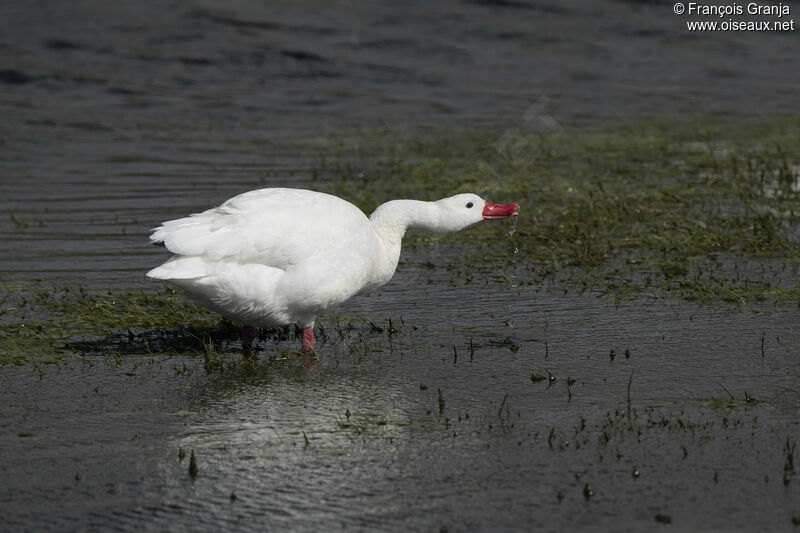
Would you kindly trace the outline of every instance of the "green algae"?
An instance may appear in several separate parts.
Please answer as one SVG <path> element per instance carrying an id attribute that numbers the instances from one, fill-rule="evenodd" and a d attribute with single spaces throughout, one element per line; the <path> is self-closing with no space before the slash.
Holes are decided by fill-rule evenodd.
<path id="1" fill-rule="evenodd" d="M 800 123 L 795 116 L 693 120 L 685 119 L 641 119 L 585 128 L 569 127 L 554 135 L 519 134 L 514 150 L 498 149 L 499 131 L 432 130 L 411 134 L 386 130 L 312 141 L 326 147 L 312 170 L 312 187 L 346 198 L 368 212 L 390 198 L 412 197 L 431 200 L 462 192 L 477 192 L 493 202 L 518 202 L 522 208 L 512 241 L 504 222 L 483 223 L 457 234 L 438 236 L 411 231 L 405 240 L 406 247 L 447 248 L 445 262 L 425 261 L 421 269 L 447 269 L 453 283 L 547 284 L 557 290 L 590 291 L 615 298 L 673 297 L 713 304 L 741 306 L 757 303 L 800 303 L 798 214 L 800 205 Z M 239 337 L 237 327 L 170 290 L 160 294 L 56 288 L 42 289 L 37 282 L 6 284 L 0 296 L 0 363 L 56 362 L 90 353 L 193 353 L 203 355 L 211 368 L 220 366 L 218 347 Z M 337 318 L 331 326 L 342 340 L 351 323 Z M 351 350 L 370 350 L 353 340 Z"/>
<path id="2" fill-rule="evenodd" d="M 29 287 L 19 291 L 29 297 L 22 296 L 12 311 L 6 313 L 0 326 L 0 364 L 50 364 L 81 357 L 86 354 L 165 353 L 202 353 L 204 338 L 210 335 L 231 337 L 238 334 L 238 330 L 219 316 L 188 302 L 174 291 L 168 290 L 158 295 L 132 291 L 100 293 L 66 288 L 37 289 Z"/>
<path id="3" fill-rule="evenodd" d="M 218 323 L 219 315 L 203 309 L 189 302 L 176 291 L 169 289 L 160 294 L 150 294 L 139 291 L 94 293 L 81 289 L 62 288 L 38 292 L 37 302 L 40 306 L 58 316 L 62 324 L 92 335 L 113 333 L 140 328 L 166 328 L 185 327 L 188 323 L 201 327 L 213 327 Z"/>
<path id="4" fill-rule="evenodd" d="M 518 202 L 521 207 L 514 255 L 502 223 L 483 224 L 455 235 L 437 236 L 411 232 L 405 242 L 411 246 L 464 245 L 465 272 L 484 262 L 486 248 L 503 251 L 492 260 L 518 261 L 534 279 L 556 278 L 560 283 L 624 295 L 642 294 L 673 295 L 688 299 L 744 303 L 766 299 L 800 302 L 800 286 L 790 280 L 797 276 L 731 272 L 749 262 L 768 263 L 771 269 L 788 266 L 795 275 L 799 261 L 797 225 L 800 208 L 800 124 L 796 117 L 740 117 L 728 119 L 653 119 L 629 121 L 600 127 L 566 129 L 554 135 L 519 135 L 513 151 L 497 149 L 497 132 L 434 131 L 408 139 L 386 130 L 365 138 L 336 140 L 334 152 L 316 163 L 317 188 L 345 197 L 369 212 L 386 199 L 408 197 L 432 200 L 462 192 L 475 192 L 494 202 Z M 499 277 L 510 278 L 500 265 Z"/>

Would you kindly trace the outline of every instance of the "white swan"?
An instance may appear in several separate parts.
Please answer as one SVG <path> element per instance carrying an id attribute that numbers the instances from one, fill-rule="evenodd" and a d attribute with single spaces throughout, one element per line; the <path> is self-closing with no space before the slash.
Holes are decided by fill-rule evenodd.
<path id="1" fill-rule="evenodd" d="M 383 285 L 392 278 L 398 263 L 403 235 L 411 227 L 442 233 L 458 231 L 484 219 L 498 219 L 517 215 L 518 204 L 490 204 L 474 194 L 461 194 L 434 202 L 411 200 L 393 200 L 379 206 L 369 218 L 353 204 L 329 194 L 299 189 L 270 188 L 246 192 L 230 199 L 218 207 L 180 219 L 165 222 L 153 231 L 150 239 L 155 243 L 163 243 L 174 256 L 162 265 L 149 271 L 147 277 L 167 281 L 182 289 L 193 301 L 244 325 L 242 333 L 244 350 L 250 350 L 257 327 L 272 327 L 294 323 L 302 328 L 302 350 L 309 353 L 315 345 L 313 327 L 317 316 L 365 289 Z"/>

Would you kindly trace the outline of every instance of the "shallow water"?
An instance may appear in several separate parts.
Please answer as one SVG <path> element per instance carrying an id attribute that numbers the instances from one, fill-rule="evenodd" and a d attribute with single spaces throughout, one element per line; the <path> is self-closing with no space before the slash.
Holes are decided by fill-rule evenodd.
<path id="1" fill-rule="evenodd" d="M 351 312 L 370 317 L 394 317 L 395 334 L 373 332 L 366 325 L 341 337 L 330 320 L 321 322 L 329 337 L 318 345 L 321 359 L 312 375 L 304 378 L 298 361 L 263 363 L 256 373 L 229 372 L 206 374 L 198 358 L 129 358 L 118 365 L 102 357 L 48 371 L 42 379 L 33 369 L 5 369 L 2 375 L 6 412 L 2 441 L 4 518 L 15 528 L 42 524 L 42 507 L 51 510 L 43 521 L 57 528 L 127 527 L 135 523 L 209 531 L 234 526 L 246 530 L 273 527 L 314 530 L 324 523 L 342 527 L 391 529 L 480 528 L 561 530 L 565 528 L 642 530 L 662 514 L 683 530 L 784 530 L 796 502 L 796 480 L 783 484 L 786 439 L 798 439 L 796 351 L 800 340 L 784 314 L 772 315 L 710 309 L 666 301 L 637 301 L 620 304 L 591 296 L 564 296 L 527 286 L 513 291 L 506 286 L 448 287 L 442 275 L 427 292 L 409 289 L 430 273 L 409 269 L 380 294 L 355 298 Z M 178 449 L 196 452 L 199 473 L 194 481 L 188 474 L 188 457 L 178 460 Z M 714 399 L 728 402 L 728 390 L 742 406 L 717 409 L 703 405 Z M 512 302 L 511 310 L 484 305 L 493 298 Z M 745 393 L 767 402 L 745 406 Z M 533 372 L 557 379 L 532 382 Z M 626 418 L 629 381 L 632 418 Z M 513 329 L 504 324 L 509 315 L 517 322 Z M 263 344 L 262 362 L 273 347 Z M 583 497 L 587 482 L 595 495 Z M 767 338 L 762 358 L 761 331 Z"/>
<path id="2" fill-rule="evenodd" d="M 498 138 L 515 131 L 551 133 L 636 116 L 723 116 L 756 109 L 760 115 L 784 114 L 795 108 L 800 69 L 793 33 L 731 33 L 689 34 L 680 19 L 664 6 L 633 2 L 582 2 L 527 5 L 523 2 L 445 2 L 406 9 L 377 1 L 351 10 L 345 5 L 309 3 L 265 3 L 241 0 L 220 8 L 208 1 L 140 2 L 120 8 L 89 0 L 77 2 L 6 3 L 1 6 L 0 79 L 0 212 L 9 214 L 0 220 L 0 274 L 5 279 L 34 277 L 99 286 L 143 286 L 142 272 L 158 261 L 159 251 L 148 248 L 140 236 L 161 221 L 204 209 L 244 190 L 266 186 L 308 186 L 313 167 L 326 155 L 342 132 L 412 132 L 443 128 L 497 130 Z"/>
<path id="3" fill-rule="evenodd" d="M 783 482 L 787 443 L 800 441 L 797 309 L 786 307 L 733 308 L 661 299 L 618 300 L 533 284 L 524 264 L 511 263 L 503 273 L 479 274 L 470 285 L 448 269 L 462 254 L 444 245 L 406 249 L 396 279 L 380 290 L 356 298 L 320 323 L 319 364 L 306 378 L 295 361 L 266 363 L 276 347 L 262 342 L 260 368 L 207 374 L 200 358 L 130 356 L 117 363 L 100 355 L 56 368 L 1 368 L 0 513 L 9 530 L 170 528 L 175 530 L 358 529 L 642 530 L 668 518 L 680 530 L 771 531 L 788 529 L 797 507 L 797 478 Z M 0 219 L 0 280 L 42 286 L 159 290 L 143 274 L 166 257 L 162 249 L 149 246 L 145 233 L 161 221 L 204 209 L 248 188 L 279 185 L 310 186 L 312 169 L 345 131 L 429 132 L 438 127 L 487 130 L 577 128 L 622 116 L 785 112 L 795 106 L 799 67 L 794 34 L 687 34 L 669 5 L 608 1 L 527 5 L 521 2 L 446 2 L 407 9 L 376 2 L 358 7 L 237 1 L 222 9 L 207 1 L 137 2 L 123 7 L 87 2 L 0 5 L 0 112 Z M 197 454 L 198 477 L 187 474 L 190 450 Z M 540 101 L 538 120 L 525 121 L 525 110 Z M 509 250 L 523 245 L 509 224 Z M 357 327 L 338 334 L 340 319 Z M 388 335 L 388 318 L 399 331 Z"/>

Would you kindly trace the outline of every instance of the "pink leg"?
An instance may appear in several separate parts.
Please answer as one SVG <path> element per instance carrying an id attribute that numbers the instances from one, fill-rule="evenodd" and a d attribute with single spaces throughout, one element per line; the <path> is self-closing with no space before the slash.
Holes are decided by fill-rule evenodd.
<path id="1" fill-rule="evenodd" d="M 247 350 L 251 350 L 253 342 L 256 336 L 257 330 L 251 326 L 245 325 L 242 329 L 242 341 L 243 349 Z"/>
<path id="2" fill-rule="evenodd" d="M 316 360 L 314 357 L 312 352 L 304 352 L 303 357 L 303 362 L 302 366 L 303 370 L 303 375 L 307 377 L 312 374 L 316 367 Z"/>
<path id="3" fill-rule="evenodd" d="M 313 327 L 303 328 L 302 335 L 302 351 L 305 353 L 312 352 L 315 345 L 315 340 L 314 336 Z"/>

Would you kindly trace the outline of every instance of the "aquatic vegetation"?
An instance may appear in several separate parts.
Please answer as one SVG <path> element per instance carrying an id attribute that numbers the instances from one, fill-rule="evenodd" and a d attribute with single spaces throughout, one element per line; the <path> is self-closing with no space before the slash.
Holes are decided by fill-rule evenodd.
<path id="1" fill-rule="evenodd" d="M 109 291 L 102 293 L 93 293 L 84 289 L 72 290 L 68 287 L 57 289 L 43 290 L 38 293 L 36 302 L 42 309 L 57 315 L 62 323 L 90 334 L 109 334 L 124 330 L 132 330 L 150 328 L 170 328 L 191 325 L 213 327 L 219 324 L 219 316 L 188 302 L 184 297 L 169 289 L 160 294 L 152 294 L 141 292 L 130 292 L 120 293 Z"/>
<path id="2" fill-rule="evenodd" d="M 796 446 L 796 442 L 787 436 L 784 448 L 786 459 L 785 458 L 783 479 L 784 485 L 788 485 L 790 482 L 795 470 L 794 465 L 794 454 Z"/>
<path id="3" fill-rule="evenodd" d="M 198 476 L 198 470 L 196 456 L 194 450 L 191 450 L 190 461 L 188 469 L 188 472 L 191 478 L 194 479 Z"/>
<path id="4" fill-rule="evenodd" d="M 497 152 L 494 132 L 438 130 L 412 136 L 386 131 L 354 134 L 359 150 L 354 155 L 348 135 L 316 141 L 327 147 L 313 169 L 312 187 L 350 199 L 368 212 L 389 197 L 437 197 L 472 190 L 497 200 L 519 202 L 523 208 L 512 226 L 481 224 L 465 232 L 444 237 L 412 232 L 406 237 L 409 246 L 433 250 L 446 246 L 447 262 L 426 261 L 417 266 L 424 271 L 445 270 L 451 284 L 506 284 L 511 290 L 545 284 L 552 290 L 594 293 L 615 299 L 673 297 L 721 305 L 740 306 L 764 303 L 800 303 L 798 214 L 800 207 L 800 122 L 788 118 L 736 118 L 695 123 L 684 119 L 631 120 L 600 127 L 566 129 L 557 135 L 529 135 L 525 154 Z M 207 372 L 231 368 L 225 354 L 238 335 L 235 325 L 168 290 L 162 293 L 103 291 L 25 283 L 5 286 L 0 296 L 0 363 L 40 364 L 93 354 L 193 353 L 203 355 Z M 384 324 L 327 316 L 318 329 L 322 339 L 334 338 L 361 361 L 380 350 L 388 337 L 389 349 L 406 326 L 397 320 Z M 521 347 L 515 336 L 491 340 L 491 345 L 517 354 Z M 459 366 L 468 350 L 452 345 L 452 363 Z M 274 339 L 294 333 L 286 330 L 268 333 Z M 517 329 L 519 317 L 507 318 L 506 326 Z M 608 351 L 610 361 L 617 360 L 621 348 Z M 472 362 L 476 349 L 470 337 L 468 352 Z M 711 400 L 708 406 L 726 406 L 726 401 Z M 544 339 L 544 358 L 549 356 L 549 343 Z M 548 372 L 548 385 L 556 379 Z M 761 354 L 766 350 L 762 334 Z"/>
<path id="5" fill-rule="evenodd" d="M 493 146 L 496 136 L 491 132 L 434 131 L 425 138 L 399 139 L 387 131 L 358 141 L 360 156 L 354 162 L 341 139 L 341 150 L 318 162 L 316 172 L 321 179 L 314 185 L 349 198 L 367 212 L 387 197 L 437 196 L 469 190 L 521 203 L 518 225 L 509 230 L 482 225 L 462 234 L 446 237 L 412 234 L 407 238 L 417 246 L 456 245 L 476 241 L 495 248 L 508 242 L 504 265 L 492 258 L 494 273 L 512 283 L 518 282 L 503 271 L 515 262 L 527 269 L 527 280 L 556 279 L 558 284 L 620 295 L 650 294 L 742 304 L 763 299 L 800 302 L 800 288 L 795 282 L 798 264 L 796 227 L 800 210 L 800 125 L 791 118 L 737 118 L 697 123 L 683 119 L 635 120 L 599 127 L 563 131 L 556 135 L 529 135 L 524 154 L 497 152 Z M 453 273 L 469 283 L 486 258 L 481 252 L 464 248 L 467 264 Z"/>
<path id="6" fill-rule="evenodd" d="M 49 364 L 72 358 L 79 358 L 86 354 L 103 355 L 162 353 L 206 353 L 213 350 L 213 339 L 231 339 L 238 335 L 234 326 L 212 313 L 196 306 L 170 290 L 160 294 L 151 294 L 140 292 L 90 292 L 83 289 L 74 290 L 66 287 L 59 289 L 38 290 L 33 298 L 22 298 L 14 310 L 6 314 L 0 326 L 0 364 Z"/>

